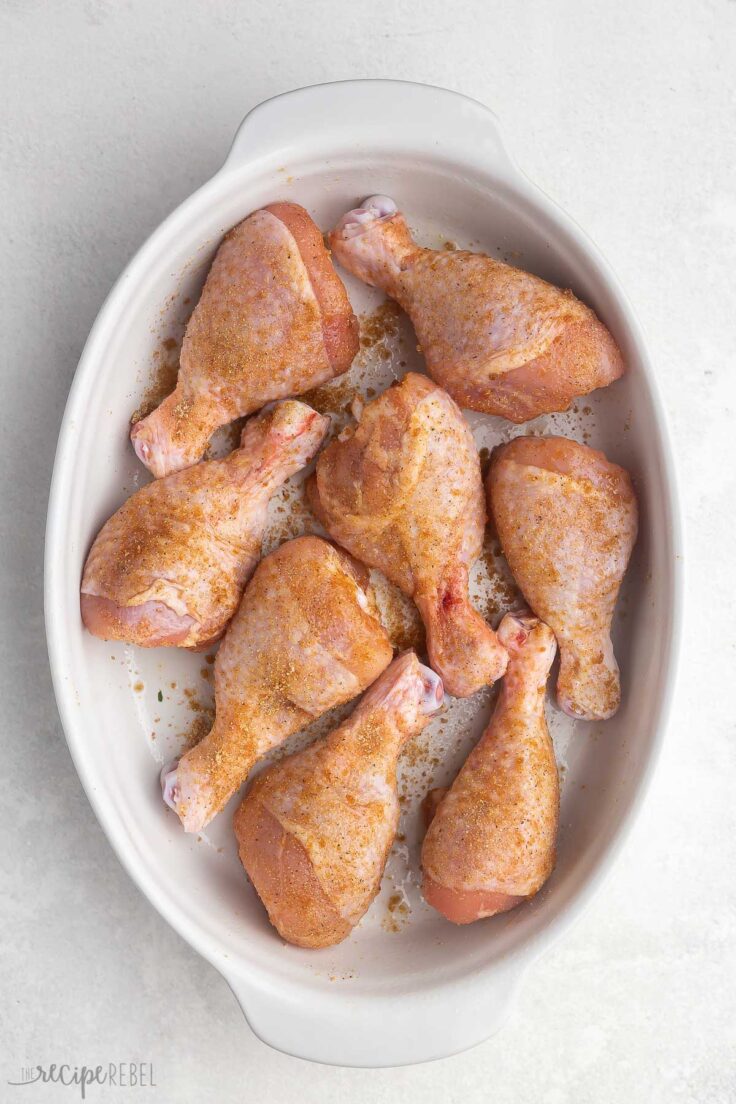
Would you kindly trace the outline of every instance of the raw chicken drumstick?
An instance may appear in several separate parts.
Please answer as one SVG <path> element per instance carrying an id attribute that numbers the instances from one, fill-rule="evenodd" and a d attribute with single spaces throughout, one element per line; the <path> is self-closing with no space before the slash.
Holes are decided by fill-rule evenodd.
<path id="1" fill-rule="evenodd" d="M 421 730 L 443 702 L 442 682 L 434 672 L 420 664 L 412 651 L 398 657 L 371 687 L 350 717 L 328 736 L 268 769 L 255 780 L 233 819 L 240 858 L 275 927 L 285 940 L 307 948 L 325 947 L 342 941 L 362 918 L 377 893 L 400 817 L 395 766 L 404 743 Z"/>
<path id="2" fill-rule="evenodd" d="M 423 894 L 428 903 L 454 923 L 465 924 L 512 908 L 537 893 L 553 871 L 559 807 L 559 786 L 553 747 L 545 722 L 544 705 L 546 679 L 556 651 L 553 632 L 536 618 L 523 614 L 506 614 L 497 632 L 510 656 L 499 699 L 488 727 L 448 791 L 429 795 L 429 811 L 435 810 L 422 847 Z"/>
<path id="3" fill-rule="evenodd" d="M 347 371 L 358 349 L 358 327 L 344 287 L 331 263 L 320 232 L 305 210 L 294 203 L 276 203 L 255 212 L 228 233 L 217 252 L 198 303 L 186 329 L 176 388 L 154 412 L 134 425 L 130 435 L 138 456 L 157 478 L 199 461 L 214 430 L 275 400 L 299 394 Z"/>
<path id="4" fill-rule="evenodd" d="M 81 586 L 81 617 L 90 632 L 105 639 L 118 639 L 146 647 L 169 645 L 201 649 L 219 637 L 236 611 L 246 582 L 259 559 L 269 499 L 280 485 L 313 457 L 324 437 L 330 421 L 299 401 L 287 401 L 245 423 L 240 447 L 224 460 L 209 461 L 148 484 L 133 495 L 103 526 L 88 555 Z"/>
<path id="5" fill-rule="evenodd" d="M 564 291 L 535 276 L 479 253 L 425 249 L 414 243 L 404 218 L 390 198 L 376 195 L 343 216 L 328 238 L 335 258 L 348 271 L 394 298 L 411 318 L 430 374 L 461 406 L 523 422 L 544 413 L 565 410 L 574 398 L 615 381 L 625 371 L 621 354 L 612 336 L 591 310 L 568 291 Z"/>
<path id="6" fill-rule="evenodd" d="M 468 593 L 468 572 L 481 551 L 486 518 L 479 459 L 472 436 L 462 414 L 448 395 L 424 376 L 410 373 L 365 407 L 356 430 L 332 442 L 322 454 L 308 488 L 313 509 L 333 537 L 361 561 L 380 570 L 407 595 L 413 598 L 425 623 L 430 664 L 440 675 L 449 694 L 467 697 L 504 674 L 507 656 L 490 627 L 471 604 Z"/>
<path id="7" fill-rule="evenodd" d="M 554 631 L 560 650 L 560 670 L 557 685 L 558 703 L 569 716 L 601 721 L 615 714 L 620 702 L 619 670 L 612 649 L 610 633 L 615 603 L 637 534 L 637 502 L 628 472 L 607 460 L 603 453 L 562 437 L 519 437 L 494 451 L 487 484 L 489 503 L 505 557 L 528 604 Z"/>
<path id="8" fill-rule="evenodd" d="M 289 541 L 262 560 L 247 587 L 240 606 L 217 653 L 214 670 L 216 717 L 211 731 L 172 768 L 161 775 L 165 800 L 178 814 L 186 831 L 199 831 L 221 810 L 261 756 L 328 710 L 353 698 L 374 681 L 392 659 L 392 647 L 377 618 L 372 615 L 367 592 L 369 574 L 346 554 L 320 538 L 308 536 Z"/>

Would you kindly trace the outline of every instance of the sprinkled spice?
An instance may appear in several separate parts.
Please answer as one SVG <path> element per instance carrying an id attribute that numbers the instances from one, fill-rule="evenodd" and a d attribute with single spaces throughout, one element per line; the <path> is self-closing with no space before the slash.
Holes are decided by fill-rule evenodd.
<path id="1" fill-rule="evenodd" d="M 405 925 L 409 917 L 410 909 L 408 902 L 403 894 L 395 891 L 389 898 L 387 902 L 387 914 L 382 921 L 382 926 L 384 930 L 390 933 L 397 933 L 401 931 Z"/>
<path id="2" fill-rule="evenodd" d="M 214 722 L 214 710 L 210 708 L 201 712 L 193 721 L 187 730 L 179 735 L 181 754 L 197 745 L 209 732 Z"/>
<path id="3" fill-rule="evenodd" d="M 360 320 L 360 344 L 361 350 L 367 350 L 396 336 L 398 332 L 398 327 L 401 311 L 398 305 L 391 300 L 387 300 L 370 313 L 362 316 Z"/>
<path id="4" fill-rule="evenodd" d="M 422 655 L 426 653 L 426 640 L 424 626 L 415 604 L 403 594 L 399 589 L 389 582 L 381 572 L 375 571 L 370 574 L 374 595 L 380 619 L 396 653 L 412 648 Z"/>
<path id="5" fill-rule="evenodd" d="M 324 385 L 310 390 L 303 397 L 303 401 L 321 414 L 336 414 L 349 412 L 350 406 L 356 395 L 356 388 L 354 384 L 344 377 L 340 378 Z"/>
<path id="6" fill-rule="evenodd" d="M 150 414 L 175 388 L 178 374 L 180 346 L 176 339 L 170 336 L 162 340 L 153 353 L 150 375 L 150 380 L 144 392 L 139 406 L 131 416 L 131 425 Z"/>
<path id="7" fill-rule="evenodd" d="M 211 713 L 213 707 L 208 703 L 203 703 L 198 696 L 197 690 L 190 688 L 185 688 L 183 692 L 189 709 L 194 713 L 205 714 Z"/>
<path id="8" fill-rule="evenodd" d="M 482 600 L 485 606 L 485 616 L 490 621 L 494 621 L 510 609 L 519 608 L 523 603 L 522 595 L 500 555 L 491 548 L 486 548 L 480 558 L 478 569 L 478 587 L 484 592 Z"/>

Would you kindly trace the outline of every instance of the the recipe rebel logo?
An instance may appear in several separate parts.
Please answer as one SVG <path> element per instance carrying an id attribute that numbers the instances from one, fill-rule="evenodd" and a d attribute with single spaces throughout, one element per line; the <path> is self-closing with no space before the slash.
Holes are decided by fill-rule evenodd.
<path id="1" fill-rule="evenodd" d="M 37 1065 L 22 1067 L 19 1079 L 6 1081 L 9 1086 L 18 1087 L 50 1083 L 78 1088 L 81 1100 L 86 1100 L 88 1088 L 95 1085 L 103 1085 L 127 1089 L 150 1088 L 156 1087 L 153 1064 L 141 1062 L 110 1062 L 93 1066 L 78 1066 L 65 1063 L 54 1063 L 47 1066 Z"/>

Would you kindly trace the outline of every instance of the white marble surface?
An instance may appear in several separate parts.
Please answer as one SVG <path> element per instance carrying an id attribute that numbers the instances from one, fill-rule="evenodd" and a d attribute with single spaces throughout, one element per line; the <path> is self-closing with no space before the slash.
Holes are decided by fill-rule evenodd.
<path id="1" fill-rule="evenodd" d="M 593 0 L 376 3 L 147 0 L 6 0 L 0 7 L 3 190 L 2 506 L 1 543 L 4 840 L 2 845 L 0 1100 L 77 1100 L 73 1088 L 6 1088 L 25 1063 L 152 1061 L 157 1085 L 144 1098 L 169 1102 L 302 1101 L 435 1100 L 724 1104 L 736 1100 L 736 728 L 730 690 L 734 677 L 734 435 L 736 319 L 736 4 L 731 0 Z M 395 76 L 451 86 L 485 101 L 500 114 L 520 164 L 587 228 L 618 271 L 645 325 L 665 390 L 681 468 L 689 551 L 687 640 L 674 720 L 651 796 L 609 884 L 566 940 L 531 970 L 515 1013 L 503 1032 L 471 1053 L 421 1068 L 365 1072 L 310 1066 L 270 1051 L 251 1035 L 225 982 L 167 927 L 120 869 L 87 804 L 65 748 L 49 680 L 42 624 L 42 551 L 47 490 L 62 407 L 88 328 L 120 267 L 165 214 L 218 167 L 241 115 L 259 100 L 290 87 L 351 76 Z M 137 1099 L 135 1090 L 88 1090 L 90 1101 Z"/>

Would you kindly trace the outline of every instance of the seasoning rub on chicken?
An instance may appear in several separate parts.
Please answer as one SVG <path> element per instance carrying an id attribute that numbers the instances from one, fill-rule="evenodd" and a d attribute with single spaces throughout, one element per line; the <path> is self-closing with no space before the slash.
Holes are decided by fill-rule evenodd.
<path id="1" fill-rule="evenodd" d="M 395 299 L 411 318 L 431 377 L 448 391 L 460 406 L 522 422 L 546 413 L 565 410 L 575 398 L 612 383 L 624 373 L 624 362 L 614 339 L 592 310 L 573 295 L 527 272 L 480 253 L 426 249 L 416 243 L 394 201 L 384 196 L 374 196 L 342 217 L 328 238 L 336 260 L 349 272 Z"/>
<path id="2" fill-rule="evenodd" d="M 268 751 L 330 709 L 355 697 L 371 684 L 392 659 L 392 647 L 371 606 L 367 572 L 346 553 L 317 537 L 306 536 L 287 542 L 262 560 L 246 589 L 244 597 L 218 651 L 214 668 L 216 717 L 211 731 L 162 776 L 165 801 L 178 813 L 186 832 L 199 831 L 216 815 L 244 781 L 254 764 Z"/>
<path id="3" fill-rule="evenodd" d="M 215 429 L 257 410 L 270 401 L 299 395 L 347 371 L 358 349 L 358 325 L 344 287 L 332 265 L 318 228 L 303 208 L 293 203 L 276 203 L 255 212 L 229 232 L 218 249 L 199 301 L 186 328 L 176 388 L 151 414 L 134 424 L 130 435 L 138 457 L 157 478 L 200 461 Z"/>

